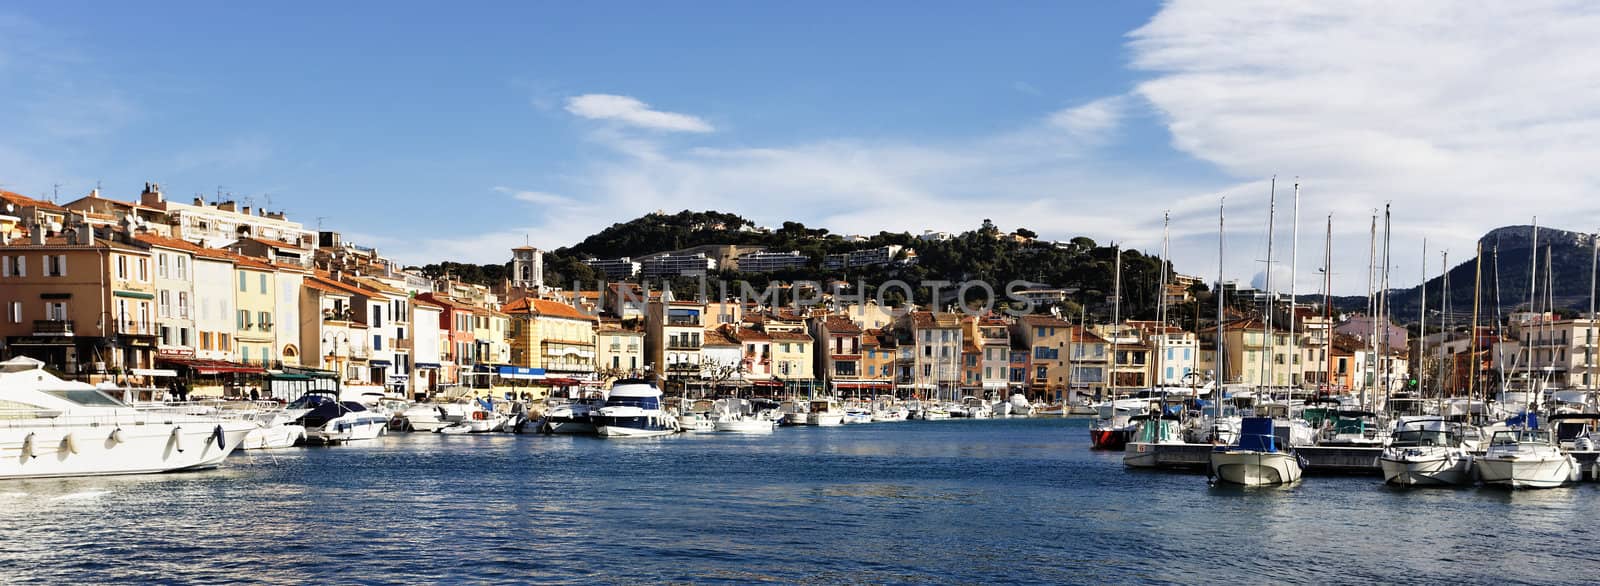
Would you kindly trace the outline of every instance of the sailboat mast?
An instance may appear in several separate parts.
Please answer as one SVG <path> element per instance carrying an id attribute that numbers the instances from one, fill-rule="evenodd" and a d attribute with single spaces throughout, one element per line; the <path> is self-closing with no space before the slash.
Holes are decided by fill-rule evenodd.
<path id="1" fill-rule="evenodd" d="M 1445 390 L 1443 383 L 1446 380 L 1443 357 L 1444 342 L 1449 339 L 1451 330 L 1451 308 L 1448 251 L 1442 251 L 1441 274 L 1442 283 L 1441 298 L 1442 334 L 1440 348 L 1440 371 L 1436 376 L 1436 381 L 1435 385 L 1440 397 L 1441 413 L 1444 404 Z"/>
<path id="2" fill-rule="evenodd" d="M 1225 195 L 1219 200 L 1218 274 L 1217 285 L 1214 294 L 1217 304 L 1216 354 L 1215 365 L 1216 371 L 1215 378 L 1217 389 L 1217 398 L 1222 398 L 1221 389 L 1222 384 L 1226 379 L 1226 359 L 1224 326 L 1226 322 L 1223 291 L 1225 240 Z"/>
<path id="3" fill-rule="evenodd" d="M 1595 327 L 1595 297 L 1597 285 L 1597 280 L 1600 280 L 1600 233 L 1591 234 L 1592 253 L 1591 276 L 1591 291 L 1586 342 L 1585 344 L 1586 380 L 1592 406 L 1597 400 L 1595 393 L 1596 388 L 1595 373 L 1595 346 L 1596 342 Z"/>
<path id="4" fill-rule="evenodd" d="M 1389 316 L 1389 289 L 1391 226 L 1391 218 L 1390 207 L 1387 203 L 1384 210 L 1384 223 L 1382 284 L 1380 294 L 1380 317 L 1382 321 L 1382 335 L 1380 339 L 1380 350 L 1378 355 L 1382 369 L 1384 410 L 1388 410 L 1392 383 L 1391 379 L 1392 370 L 1389 358 L 1390 347 L 1389 342 L 1390 323 Z"/>
<path id="5" fill-rule="evenodd" d="M 1376 348 L 1378 327 L 1376 313 L 1375 286 L 1376 282 L 1377 236 L 1377 212 L 1374 208 L 1372 217 L 1369 238 L 1369 263 L 1367 301 L 1367 314 L 1371 331 L 1371 336 L 1368 341 L 1368 352 L 1360 400 L 1363 409 L 1369 408 L 1369 389 L 1376 380 L 1376 375 L 1373 367 Z"/>
<path id="6" fill-rule="evenodd" d="M 1290 354 L 1288 360 L 1290 373 L 1289 378 L 1292 399 L 1292 389 L 1300 384 L 1298 380 L 1301 346 L 1299 340 L 1296 336 L 1296 325 L 1298 318 L 1296 309 L 1297 303 L 1296 287 L 1298 254 L 1298 239 L 1300 196 L 1300 186 L 1298 180 L 1294 183 L 1294 199 L 1292 216 L 1291 265 L 1291 270 L 1289 287 L 1290 301 L 1288 320 L 1289 330 Z"/>
<path id="7" fill-rule="evenodd" d="M 1272 281 L 1272 267 L 1273 238 L 1275 230 L 1275 175 L 1270 181 L 1269 196 L 1269 216 L 1266 261 L 1265 280 L 1265 307 L 1263 319 L 1263 330 L 1266 350 L 1262 357 L 1261 375 L 1265 378 L 1260 384 L 1270 389 L 1274 382 L 1273 361 L 1275 350 L 1272 329 L 1272 325 L 1275 302 Z"/>
<path id="8" fill-rule="evenodd" d="M 1114 244 L 1113 248 L 1115 256 L 1114 297 L 1113 319 L 1110 329 L 1112 340 L 1111 371 L 1111 394 L 1114 401 L 1116 396 L 1115 392 L 1118 386 L 1117 379 L 1118 355 L 1118 340 L 1120 336 L 1120 312 L 1121 290 L 1121 263 L 1120 244 Z"/>
<path id="9" fill-rule="evenodd" d="M 1420 293 L 1419 328 L 1417 339 L 1418 350 L 1416 354 L 1417 360 L 1416 368 L 1418 383 L 1417 387 L 1418 398 L 1422 398 L 1426 371 L 1422 359 L 1425 354 L 1425 339 L 1427 335 L 1426 325 L 1427 277 L 1426 265 L 1427 259 L 1427 241 L 1424 237 L 1422 244 L 1422 274 L 1419 289 Z"/>
<path id="10" fill-rule="evenodd" d="M 1473 301 L 1472 320 L 1469 348 L 1469 358 L 1471 364 L 1468 394 L 1469 416 L 1471 411 L 1471 403 L 1475 398 L 1480 362 L 1477 357 L 1478 347 L 1478 334 L 1477 330 L 1479 321 L 1480 297 L 1482 274 L 1482 244 L 1480 240 L 1477 244 L 1477 256 L 1475 260 L 1475 275 Z M 1486 415 L 1488 390 L 1486 386 L 1484 401 Z"/>
<path id="11" fill-rule="evenodd" d="M 1324 317 L 1323 325 L 1324 347 L 1322 355 L 1325 372 L 1323 382 L 1331 392 L 1332 386 L 1331 381 L 1332 369 L 1331 348 L 1334 334 L 1332 326 L 1331 313 L 1331 228 L 1333 215 L 1329 213 L 1327 220 L 1327 226 L 1325 240 L 1324 277 L 1323 295 Z"/>
<path id="12" fill-rule="evenodd" d="M 1167 296 L 1166 292 L 1168 265 L 1170 225 L 1170 211 L 1164 211 L 1162 248 L 1160 262 L 1160 271 L 1158 305 L 1159 338 L 1160 342 L 1156 349 L 1155 364 L 1155 379 L 1161 380 L 1163 386 L 1169 382 L 1165 380 L 1165 356 L 1168 345 L 1167 328 Z"/>
<path id="13" fill-rule="evenodd" d="M 1537 218 L 1536 215 L 1533 219 L 1532 232 L 1532 257 L 1530 265 L 1530 282 L 1528 312 L 1537 316 L 1536 300 L 1535 293 L 1537 289 L 1538 259 L 1538 229 Z M 1528 358 L 1526 368 L 1526 386 L 1525 390 L 1531 394 L 1534 386 L 1533 369 L 1532 365 L 1535 352 L 1533 345 L 1534 338 L 1529 333 L 1528 340 Z"/>

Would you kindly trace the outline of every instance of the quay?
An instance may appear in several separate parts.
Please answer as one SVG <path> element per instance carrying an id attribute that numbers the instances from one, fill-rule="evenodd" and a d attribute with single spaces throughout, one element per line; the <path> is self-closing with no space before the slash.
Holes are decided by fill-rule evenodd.
<path id="1" fill-rule="evenodd" d="M 1322 446 L 1305 446 L 1294 449 L 1305 460 L 1305 472 L 1309 475 L 1377 476 L 1382 474 L 1378 459 L 1383 449 L 1375 447 Z M 1127 453 L 1154 453 L 1152 468 L 1166 470 L 1204 472 L 1208 466 L 1210 453 L 1215 446 L 1208 444 L 1186 443 L 1129 443 Z M 1578 462 L 1582 481 L 1600 481 L 1600 451 L 1570 451 Z"/>

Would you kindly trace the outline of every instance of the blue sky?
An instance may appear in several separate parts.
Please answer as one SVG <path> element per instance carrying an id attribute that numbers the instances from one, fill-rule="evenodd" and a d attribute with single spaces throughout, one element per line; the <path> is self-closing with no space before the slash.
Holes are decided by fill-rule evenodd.
<path id="1" fill-rule="evenodd" d="M 133 198 L 144 181 L 161 182 L 171 198 L 224 192 L 358 238 L 406 261 L 497 261 L 524 238 L 549 249 L 654 209 L 721 209 L 772 225 L 791 218 L 843 232 L 971 228 L 983 217 L 1062 238 L 1083 234 L 1151 250 L 1159 246 L 1162 210 L 1172 210 L 1179 271 L 1215 275 L 1215 205 L 1222 194 L 1230 200 L 1229 278 L 1251 278 L 1264 255 L 1266 178 L 1305 177 L 1301 290 L 1313 289 L 1324 214 L 1336 213 L 1341 293 L 1364 290 L 1369 211 L 1393 201 L 1396 223 L 1397 282 L 1414 283 L 1423 236 L 1465 259 L 1474 236 L 1543 213 L 1561 228 L 1592 230 L 1596 108 L 1596 10 L 1582 3 L 1536 2 L 1467 12 L 1446 3 L 1303 5 L 1179 2 L 1090 3 L 492 3 L 34 4 L 0 10 L 0 187 L 40 197 L 59 185 L 65 202 L 100 184 L 108 197 Z"/>

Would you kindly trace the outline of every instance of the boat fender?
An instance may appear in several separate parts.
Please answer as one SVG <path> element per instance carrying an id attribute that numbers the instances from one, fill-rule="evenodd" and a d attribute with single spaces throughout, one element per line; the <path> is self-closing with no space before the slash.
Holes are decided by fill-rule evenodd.
<path id="1" fill-rule="evenodd" d="M 78 454 L 79 452 L 77 448 L 74 436 L 72 433 L 67 433 L 62 440 L 62 449 L 73 454 Z"/>
<path id="2" fill-rule="evenodd" d="M 34 447 L 35 433 L 30 432 L 24 439 L 22 450 L 22 455 L 31 459 L 37 457 Z"/>
<path id="3" fill-rule="evenodd" d="M 180 453 L 184 452 L 181 439 L 182 435 L 182 428 L 175 426 L 171 434 L 171 442 L 175 450 Z"/>
<path id="4" fill-rule="evenodd" d="M 481 411 L 477 411 L 473 413 L 472 419 L 477 420 L 485 420 L 488 418 L 486 412 Z"/>
<path id="5" fill-rule="evenodd" d="M 108 437 L 109 440 L 114 444 L 121 444 L 124 440 L 122 436 L 122 432 L 120 427 L 119 427 L 112 430 Z"/>
<path id="6" fill-rule="evenodd" d="M 218 449 L 225 449 L 225 435 L 223 429 L 219 423 L 214 429 L 213 436 L 217 445 Z"/>

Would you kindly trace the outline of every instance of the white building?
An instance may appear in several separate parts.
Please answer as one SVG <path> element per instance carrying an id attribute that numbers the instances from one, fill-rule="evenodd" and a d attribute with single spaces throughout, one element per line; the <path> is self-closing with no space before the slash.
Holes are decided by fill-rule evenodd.
<path id="1" fill-rule="evenodd" d="M 410 333 L 412 344 L 413 374 L 411 387 L 413 396 L 419 393 L 436 391 L 441 360 L 441 351 L 446 333 L 441 331 L 440 326 L 442 308 L 430 303 L 413 301 L 411 302 L 412 316 L 412 329 Z"/>
<path id="2" fill-rule="evenodd" d="M 196 358 L 236 361 L 233 339 L 237 318 L 234 286 L 235 278 L 235 264 L 223 253 L 217 252 L 196 252 L 194 260 L 194 281 L 196 345 L 195 354 Z"/>
<path id="3" fill-rule="evenodd" d="M 287 220 L 282 212 L 272 212 L 239 205 L 231 200 L 212 205 L 199 198 L 188 204 L 165 200 L 157 184 L 141 194 L 140 205 L 165 213 L 176 237 L 210 248 L 220 248 L 235 242 L 242 237 L 256 238 L 264 240 L 294 242 L 307 249 L 316 247 L 317 241 L 315 232 L 306 230 L 302 224 Z"/>
<path id="4" fill-rule="evenodd" d="M 810 263 L 810 259 L 797 251 L 781 252 L 762 252 L 747 253 L 738 257 L 736 264 L 739 271 L 747 273 L 757 273 L 806 268 Z"/>

